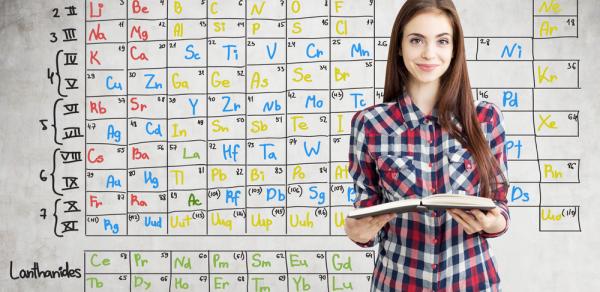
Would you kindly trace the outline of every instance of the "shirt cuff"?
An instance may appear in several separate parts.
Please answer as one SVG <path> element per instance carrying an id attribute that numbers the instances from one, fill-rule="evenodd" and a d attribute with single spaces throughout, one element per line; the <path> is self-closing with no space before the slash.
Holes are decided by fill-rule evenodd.
<path id="1" fill-rule="evenodd" d="M 499 236 L 507 232 L 509 225 L 510 220 L 508 215 L 501 207 L 501 213 L 505 219 L 506 223 L 504 229 L 496 233 L 488 233 L 482 230 L 481 232 L 480 230 L 480 236 L 486 238 L 494 238 Z"/>

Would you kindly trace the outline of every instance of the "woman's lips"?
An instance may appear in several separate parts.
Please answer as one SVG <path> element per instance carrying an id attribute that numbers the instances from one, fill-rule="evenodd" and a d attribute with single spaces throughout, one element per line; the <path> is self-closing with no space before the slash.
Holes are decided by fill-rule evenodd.
<path id="1" fill-rule="evenodd" d="M 422 71 L 429 72 L 433 71 L 433 70 L 439 66 L 440 65 L 430 64 L 417 64 L 417 65 Z"/>

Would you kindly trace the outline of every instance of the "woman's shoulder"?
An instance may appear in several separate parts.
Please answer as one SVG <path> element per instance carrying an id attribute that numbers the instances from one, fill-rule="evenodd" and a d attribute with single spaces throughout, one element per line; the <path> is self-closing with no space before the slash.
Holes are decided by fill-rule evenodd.
<path id="1" fill-rule="evenodd" d="M 371 105 L 357 111 L 353 115 L 351 121 L 353 125 L 357 123 L 366 124 L 370 124 L 374 121 L 382 120 L 382 117 L 389 117 L 393 115 L 393 108 L 396 104 L 396 102 L 383 102 L 377 104 Z"/>
<path id="2" fill-rule="evenodd" d="M 476 102 L 475 107 L 476 105 L 476 111 L 478 119 L 480 123 L 489 123 L 495 125 L 502 122 L 503 118 L 502 113 L 499 107 L 493 103 L 482 100 Z"/>

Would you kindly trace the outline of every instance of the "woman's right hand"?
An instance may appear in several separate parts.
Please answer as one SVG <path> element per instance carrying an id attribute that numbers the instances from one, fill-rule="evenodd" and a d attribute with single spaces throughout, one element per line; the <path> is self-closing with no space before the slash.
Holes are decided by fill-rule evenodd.
<path id="1" fill-rule="evenodd" d="M 387 214 L 380 214 L 382 215 L 364 217 L 359 219 L 350 218 L 346 217 L 344 227 L 346 233 L 349 238 L 354 241 L 360 243 L 365 243 L 374 238 L 382 227 L 389 221 L 398 215 L 395 213 L 391 213 Z"/>

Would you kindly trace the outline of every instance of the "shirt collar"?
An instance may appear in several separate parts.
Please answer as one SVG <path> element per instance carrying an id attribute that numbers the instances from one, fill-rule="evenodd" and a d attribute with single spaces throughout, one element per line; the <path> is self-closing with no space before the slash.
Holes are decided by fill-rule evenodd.
<path id="1" fill-rule="evenodd" d="M 425 115 L 414 103 L 409 95 L 403 93 L 403 96 L 398 97 L 398 101 L 399 107 L 401 111 L 404 123 L 408 128 L 413 129 L 425 124 L 429 121 L 438 122 L 438 115 L 437 108 L 433 109 L 430 115 Z"/>

